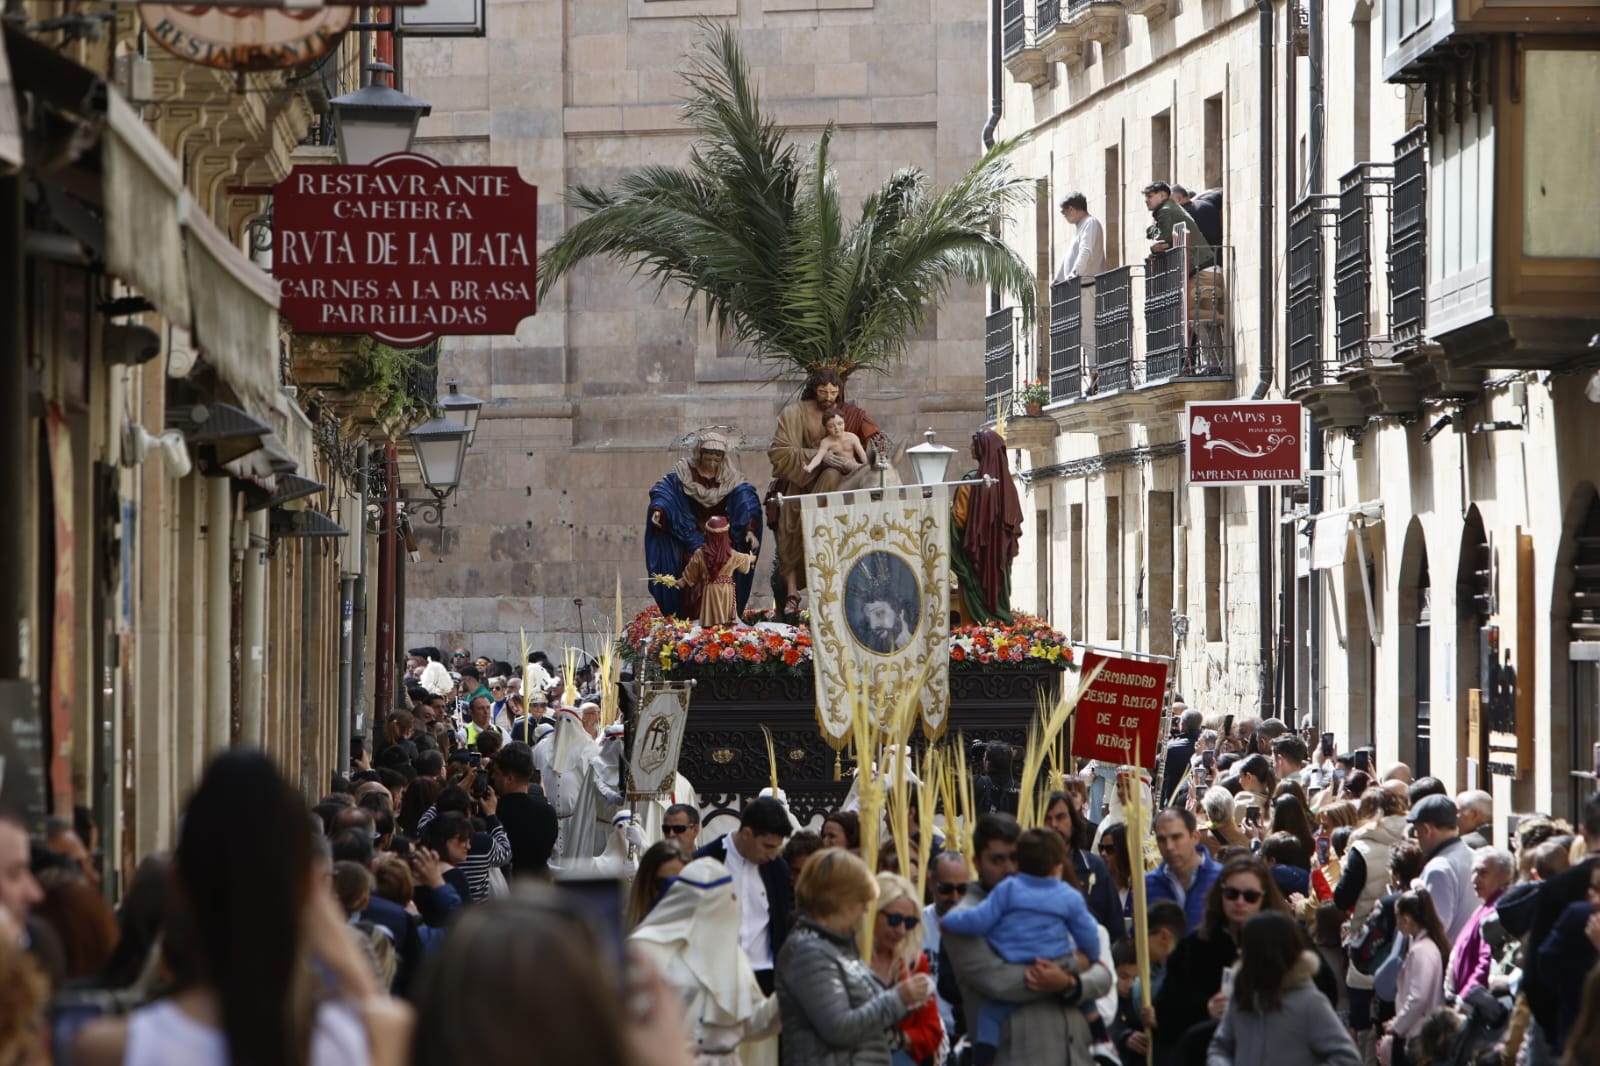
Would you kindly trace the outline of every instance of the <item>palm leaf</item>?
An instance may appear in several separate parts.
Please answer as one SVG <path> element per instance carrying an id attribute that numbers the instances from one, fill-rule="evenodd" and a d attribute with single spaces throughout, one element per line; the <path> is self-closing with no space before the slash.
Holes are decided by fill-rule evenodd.
<path id="1" fill-rule="evenodd" d="M 759 94 L 731 27 L 709 25 L 684 70 L 683 120 L 695 135 L 686 166 L 642 166 L 607 189 L 576 185 L 566 199 L 581 217 L 541 256 L 540 298 L 586 259 L 619 260 L 656 284 L 658 297 L 675 284 L 684 289 L 686 314 L 699 302 L 707 321 L 784 377 L 831 365 L 847 375 L 856 369 L 887 370 L 904 352 L 909 339 L 956 282 L 982 283 L 1015 295 L 1030 324 L 1035 310 L 1035 278 L 1025 262 L 998 237 L 1000 225 L 1034 193 L 1032 183 L 1012 172 L 1008 158 L 1017 141 L 999 143 L 947 189 L 932 194 L 921 170 L 903 168 L 864 198 L 858 218 L 847 227 L 829 151 L 834 132 L 831 124 L 804 154 L 760 107 Z"/>

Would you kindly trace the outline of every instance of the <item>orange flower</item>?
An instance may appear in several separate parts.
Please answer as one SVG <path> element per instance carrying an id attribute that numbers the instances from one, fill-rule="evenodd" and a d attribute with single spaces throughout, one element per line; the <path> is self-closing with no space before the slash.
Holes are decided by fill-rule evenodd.
<path id="1" fill-rule="evenodd" d="M 801 653 L 796 649 L 792 647 L 784 651 L 782 657 L 785 664 L 792 666 L 797 664 L 801 658 Z"/>
<path id="2" fill-rule="evenodd" d="M 965 651 L 961 646 L 957 645 L 952 648 L 950 655 L 951 659 L 957 661 L 964 661 L 967 656 Z"/>

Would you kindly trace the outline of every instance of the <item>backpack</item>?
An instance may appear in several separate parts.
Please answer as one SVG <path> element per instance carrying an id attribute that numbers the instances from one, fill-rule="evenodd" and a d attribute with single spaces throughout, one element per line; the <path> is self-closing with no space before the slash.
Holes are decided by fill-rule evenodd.
<path id="1" fill-rule="evenodd" d="M 1398 894 L 1385 897 L 1377 903 L 1367 917 L 1363 926 L 1347 944 L 1351 965 L 1360 973 L 1367 976 L 1374 976 L 1381 965 L 1388 959 L 1394 943 L 1398 936 L 1395 909 Z"/>

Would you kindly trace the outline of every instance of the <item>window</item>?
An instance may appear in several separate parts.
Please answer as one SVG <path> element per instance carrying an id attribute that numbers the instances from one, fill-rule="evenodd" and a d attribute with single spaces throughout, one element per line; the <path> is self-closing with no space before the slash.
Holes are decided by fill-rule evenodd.
<path id="1" fill-rule="evenodd" d="M 1223 549 L 1223 524 L 1224 488 L 1205 488 L 1204 493 L 1204 550 L 1203 571 L 1205 614 L 1205 637 L 1208 642 L 1219 642 L 1224 639 L 1222 615 L 1224 554 Z"/>
<path id="2" fill-rule="evenodd" d="M 1070 590 L 1069 619 L 1071 640 L 1079 641 L 1085 640 L 1084 612 L 1085 608 L 1085 578 L 1087 563 L 1084 552 L 1084 506 L 1076 503 L 1069 506 L 1069 541 Z"/>
<path id="3" fill-rule="evenodd" d="M 1204 136 L 1204 188 L 1209 189 L 1222 188 L 1224 181 L 1223 152 L 1226 135 L 1223 126 L 1223 98 L 1220 93 L 1204 100 L 1203 130 Z"/>
<path id="4" fill-rule="evenodd" d="M 1154 654 L 1172 655 L 1171 615 L 1173 607 L 1174 571 L 1174 493 L 1165 491 L 1153 491 L 1148 494 L 1146 529 L 1147 538 L 1149 647 Z"/>
<path id="5" fill-rule="evenodd" d="M 1114 269 L 1122 264 L 1121 238 L 1122 234 L 1122 201 L 1123 193 L 1119 145 L 1106 148 L 1104 182 L 1105 186 L 1103 227 L 1106 241 L 1106 270 Z"/>
<path id="6" fill-rule="evenodd" d="M 1106 566 L 1105 571 L 1106 639 L 1116 641 L 1122 637 L 1121 556 L 1122 552 L 1120 502 L 1117 496 L 1106 496 L 1105 524 Z"/>
<path id="7" fill-rule="evenodd" d="M 1169 108 L 1151 118 L 1151 150 L 1150 181 L 1170 182 L 1172 170 L 1172 145 L 1171 112 Z"/>
<path id="8" fill-rule="evenodd" d="M 1371 106 L 1372 102 L 1371 37 L 1371 9 L 1358 4 L 1352 25 L 1353 37 L 1353 80 L 1354 94 L 1352 103 L 1353 159 L 1355 163 L 1371 160 Z"/>

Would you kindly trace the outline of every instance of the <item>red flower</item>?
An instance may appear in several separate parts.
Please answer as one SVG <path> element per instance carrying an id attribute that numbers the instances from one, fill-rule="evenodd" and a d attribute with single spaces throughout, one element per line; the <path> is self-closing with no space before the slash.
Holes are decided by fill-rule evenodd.
<path id="1" fill-rule="evenodd" d="M 791 647 L 782 652 L 782 656 L 784 663 L 791 666 L 795 665 L 801 660 L 801 653 L 796 649 Z"/>
<path id="2" fill-rule="evenodd" d="M 676 655 L 680 660 L 687 659 L 691 654 L 693 649 L 687 642 L 677 644 L 676 651 Z"/>
<path id="3" fill-rule="evenodd" d="M 951 659 L 955 661 L 964 661 L 967 657 L 965 650 L 960 645 L 952 647 L 950 655 Z"/>

